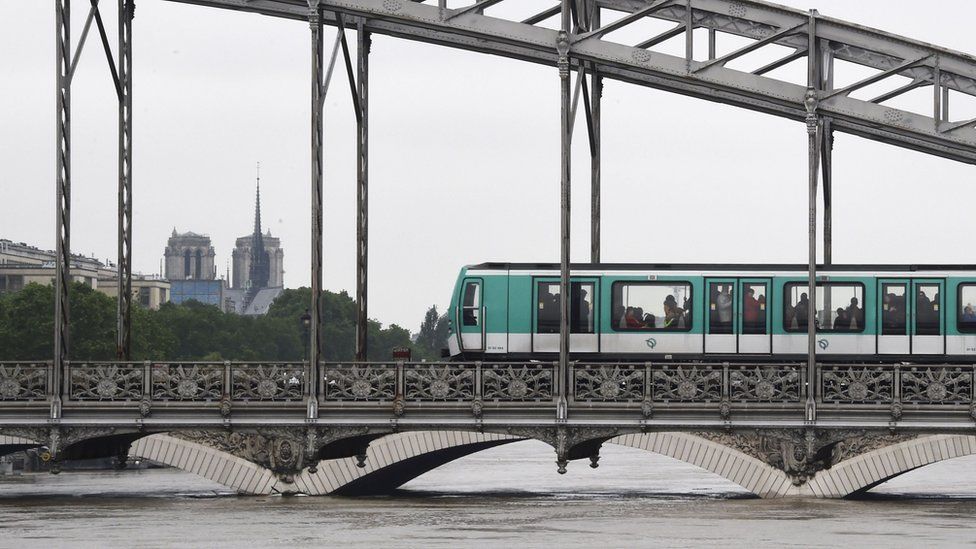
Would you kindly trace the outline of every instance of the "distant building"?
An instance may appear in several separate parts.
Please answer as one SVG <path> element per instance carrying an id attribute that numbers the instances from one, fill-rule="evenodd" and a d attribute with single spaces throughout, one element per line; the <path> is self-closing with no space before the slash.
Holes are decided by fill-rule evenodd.
<path id="1" fill-rule="evenodd" d="M 260 177 L 257 182 L 253 232 L 249 235 L 238 238 L 233 253 L 233 267 L 232 288 L 225 292 L 224 303 L 224 310 L 247 315 L 261 315 L 266 313 L 269 306 L 283 290 L 283 250 L 280 245 L 280 240 L 268 232 L 262 232 L 260 196 Z"/>
<path id="2" fill-rule="evenodd" d="M 215 250 L 208 235 L 191 232 L 179 233 L 174 228 L 164 251 L 164 277 L 170 281 L 170 301 L 177 304 L 192 300 L 220 307 L 223 301 L 224 281 L 216 279 L 215 260 Z"/>
<path id="3" fill-rule="evenodd" d="M 170 281 L 187 280 L 216 280 L 216 273 L 214 262 L 215 252 L 209 236 L 192 232 L 178 233 L 174 227 L 164 252 L 165 268 L 164 277 Z"/>
<path id="4" fill-rule="evenodd" d="M 0 294 L 19 291 L 29 284 L 54 285 L 56 252 L 37 248 L 23 243 L 15 243 L 9 240 L 0 239 Z M 118 275 L 116 267 L 93 258 L 72 254 L 69 270 L 69 275 L 73 281 L 82 283 L 112 297 L 116 297 Z M 135 301 L 147 308 L 158 309 L 161 304 L 169 300 L 170 284 L 165 280 L 152 276 L 133 274 L 132 281 L 132 295 Z"/>

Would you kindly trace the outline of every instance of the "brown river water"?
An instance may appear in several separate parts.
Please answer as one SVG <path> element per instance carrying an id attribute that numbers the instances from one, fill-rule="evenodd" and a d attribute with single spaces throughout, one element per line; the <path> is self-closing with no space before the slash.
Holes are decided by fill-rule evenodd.
<path id="1" fill-rule="evenodd" d="M 557 475 L 551 448 L 531 440 L 484 451 L 436 469 L 407 484 L 393 496 L 363 498 L 239 496 L 210 481 L 172 469 L 113 472 L 71 472 L 0 477 L 0 547 L 299 547 L 530 547 L 925 547 L 976 546 L 976 456 L 959 458 L 913 471 L 875 488 L 868 496 L 855 500 L 759 500 L 716 475 L 672 459 L 638 450 L 607 445 L 598 469 L 590 469 L 586 461 L 573 462 L 567 475 Z"/>

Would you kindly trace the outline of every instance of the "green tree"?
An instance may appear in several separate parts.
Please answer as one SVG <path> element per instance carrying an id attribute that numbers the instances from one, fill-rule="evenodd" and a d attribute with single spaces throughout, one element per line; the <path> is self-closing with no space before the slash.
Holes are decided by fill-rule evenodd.
<path id="1" fill-rule="evenodd" d="M 441 360 L 441 351 L 446 345 L 448 333 L 448 320 L 447 315 L 439 315 L 436 306 L 430 307 L 426 313 L 418 334 L 416 340 L 416 346 L 421 354 L 421 358 L 429 360 Z"/>
<path id="2" fill-rule="evenodd" d="M 284 291 L 271 306 L 266 316 L 248 317 L 223 312 L 217 307 L 192 301 L 181 304 L 166 303 L 154 312 L 134 304 L 132 315 L 132 359 L 138 360 L 302 360 L 306 342 L 301 317 L 310 303 L 311 294 L 308 288 Z M 0 295 L 0 360 L 45 360 L 51 358 L 53 347 L 53 287 L 31 284 L 18 293 Z M 115 357 L 116 327 L 116 303 L 114 299 L 79 283 L 70 288 L 70 357 L 77 360 L 109 360 Z M 323 359 L 333 361 L 354 359 L 357 308 L 354 300 L 346 293 L 323 292 Z M 424 356 L 411 344 L 409 331 L 395 325 L 385 328 L 376 320 L 368 322 L 368 340 L 369 358 L 373 360 L 390 360 L 394 346 L 411 347 L 418 358 Z"/>

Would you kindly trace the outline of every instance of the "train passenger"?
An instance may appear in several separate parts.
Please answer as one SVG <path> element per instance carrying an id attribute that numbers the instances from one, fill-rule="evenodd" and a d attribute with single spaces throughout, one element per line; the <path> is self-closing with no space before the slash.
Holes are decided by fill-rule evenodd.
<path id="1" fill-rule="evenodd" d="M 676 329 L 684 328 L 684 311 L 677 306 L 676 298 L 672 295 L 668 295 L 663 302 L 665 315 L 664 324 L 663 328 Z"/>
<path id="2" fill-rule="evenodd" d="M 802 331 L 807 331 L 809 307 L 809 299 L 807 293 L 802 293 L 798 302 L 794 308 L 794 313 L 793 328 Z"/>
<path id="3" fill-rule="evenodd" d="M 587 300 L 588 292 L 575 284 L 570 293 L 572 297 L 570 314 L 571 320 L 571 331 L 575 333 L 587 333 L 591 332 L 590 312 L 590 306 Z"/>
<path id="4" fill-rule="evenodd" d="M 834 330 L 839 331 L 849 331 L 851 328 L 852 319 L 849 315 L 848 311 L 843 308 L 837 308 L 836 313 L 836 317 L 834 321 Z"/>
<path id="5" fill-rule="evenodd" d="M 788 301 L 784 307 L 784 325 L 788 330 L 793 330 L 797 329 L 797 323 L 795 317 L 795 309 Z"/>
<path id="6" fill-rule="evenodd" d="M 644 327 L 643 323 L 636 317 L 637 313 L 635 307 L 628 307 L 626 310 L 625 316 L 624 318 L 625 328 L 630 329 L 636 329 Z"/>
<path id="7" fill-rule="evenodd" d="M 894 332 L 904 329 L 904 312 L 898 298 L 894 293 L 889 293 L 884 296 L 884 301 L 883 316 L 882 320 L 884 328 Z"/>
<path id="8" fill-rule="evenodd" d="M 916 326 L 918 335 L 938 335 L 939 329 L 938 303 L 933 301 L 928 298 L 924 291 L 919 290 L 916 300 Z"/>
<path id="9" fill-rule="evenodd" d="M 731 323 L 732 319 L 732 299 L 728 286 L 722 286 L 720 291 L 716 298 L 716 303 L 719 322 L 723 324 Z"/>
<path id="10" fill-rule="evenodd" d="M 743 321 L 747 327 L 756 325 L 758 323 L 760 316 L 760 303 L 755 297 L 755 290 L 752 288 L 747 288 L 743 300 Z"/>
<path id="11" fill-rule="evenodd" d="M 626 316 L 626 308 L 622 306 L 618 306 L 615 310 L 612 318 L 617 318 L 617 329 L 627 329 Z"/>
<path id="12" fill-rule="evenodd" d="M 848 327 L 854 332 L 863 326 L 864 319 L 863 316 L 863 309 L 859 307 L 859 302 L 856 297 L 852 297 L 849 306 L 846 311 L 848 319 L 845 329 Z"/>
<path id="13" fill-rule="evenodd" d="M 976 323 L 976 311 L 972 304 L 968 304 L 964 307 L 962 319 L 962 322 L 967 323 Z"/>
<path id="14" fill-rule="evenodd" d="M 646 313 L 643 318 L 643 322 L 646 327 L 656 327 L 656 317 L 650 313 Z"/>

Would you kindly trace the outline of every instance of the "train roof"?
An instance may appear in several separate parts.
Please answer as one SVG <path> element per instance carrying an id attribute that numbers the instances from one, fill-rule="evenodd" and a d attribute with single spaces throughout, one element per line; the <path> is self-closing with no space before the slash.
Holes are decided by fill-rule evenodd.
<path id="1" fill-rule="evenodd" d="M 763 271 L 806 272 L 809 268 L 807 264 L 770 264 L 748 263 L 739 264 L 721 263 L 712 264 L 700 263 L 571 263 L 571 269 L 582 271 L 741 271 Z M 919 272 L 942 271 L 976 271 L 976 265 L 972 264 L 835 264 L 826 266 L 819 263 L 815 269 L 819 272 Z M 486 262 L 479 264 L 465 266 L 469 270 L 505 270 L 526 271 L 541 270 L 545 271 L 560 270 L 560 263 L 520 263 Z"/>

